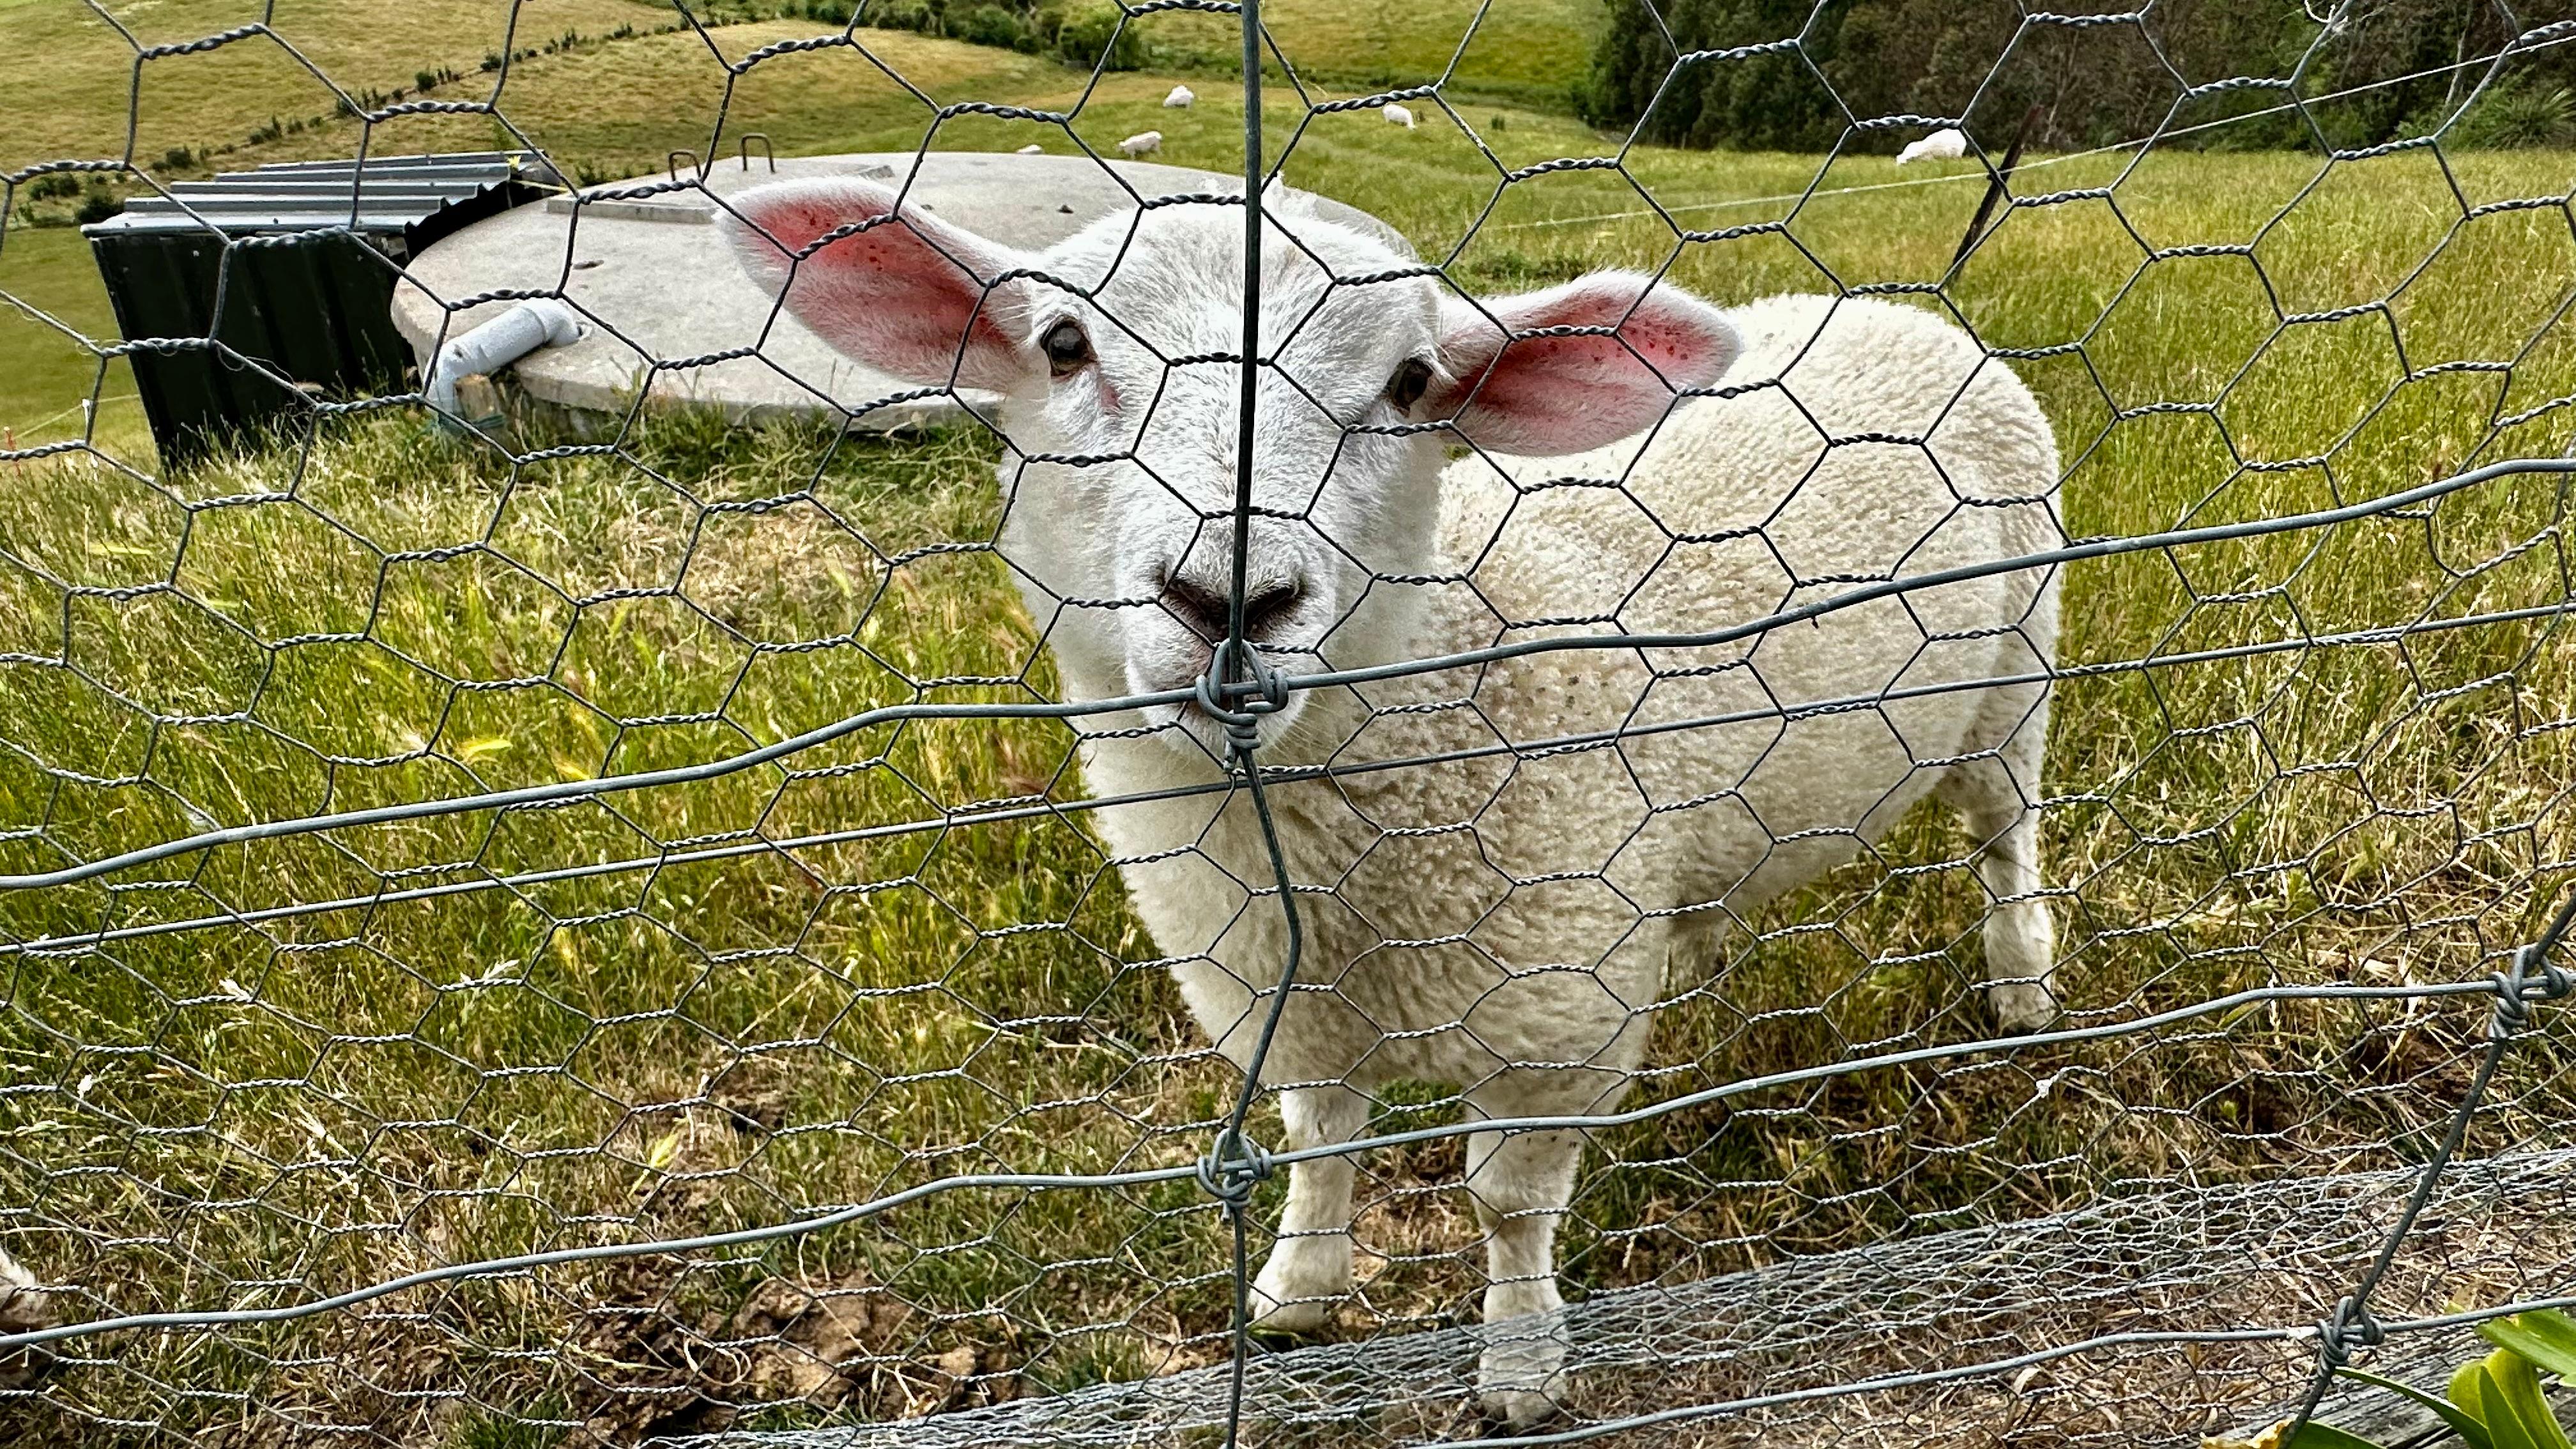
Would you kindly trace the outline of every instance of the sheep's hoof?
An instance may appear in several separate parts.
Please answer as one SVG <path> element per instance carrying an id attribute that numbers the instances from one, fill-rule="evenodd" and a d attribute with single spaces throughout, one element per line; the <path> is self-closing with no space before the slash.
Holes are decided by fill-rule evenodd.
<path id="1" fill-rule="evenodd" d="M 1499 1338 L 1489 1342 L 1478 1362 L 1478 1403 L 1486 1418 L 1514 1435 L 1530 1434 L 1568 1418 L 1569 1380 L 1563 1369 L 1566 1344 L 1550 1321 L 1562 1313 L 1560 1309 L 1549 1315 L 1507 1319 L 1499 1328 L 1489 1325 L 1487 1332 Z"/>
<path id="2" fill-rule="evenodd" d="M 1514 1437 L 1540 1434 L 1574 1426 L 1574 1417 L 1562 1399 L 1562 1377 L 1548 1390 L 1510 1389 L 1488 1389 L 1480 1392 L 1477 1405 L 1488 1432 L 1496 1437 Z"/>
<path id="3" fill-rule="evenodd" d="M 14 1334 L 38 1331 L 55 1326 L 57 1321 L 48 1296 L 37 1285 L 36 1280 L 17 1265 L 0 1256 L 0 1334 Z M 56 1356 L 40 1346 L 0 1353 L 0 1388 L 21 1389 L 32 1386 L 54 1366 Z"/>
<path id="4" fill-rule="evenodd" d="M 1246 1331 L 1258 1340 L 1274 1343 L 1288 1343 L 1313 1339 L 1321 1334 L 1329 1322 L 1333 1305 L 1327 1298 L 1300 1297 L 1281 1302 L 1256 1284 L 1249 1295 L 1250 1318 Z"/>
<path id="5" fill-rule="evenodd" d="M 1256 1322 L 1246 1328 L 1246 1336 L 1257 1348 L 1269 1353 L 1280 1353 L 1307 1346 L 1319 1340 L 1313 1331 L 1283 1329 Z"/>
<path id="6" fill-rule="evenodd" d="M 1249 1289 L 1250 1331 L 1264 1337 L 1299 1339 L 1316 1337 L 1328 1326 L 1337 1303 L 1350 1284 L 1350 1252 L 1347 1238 L 1317 1235 L 1285 1238 L 1279 1242 Z"/>
<path id="7" fill-rule="evenodd" d="M 2061 1007 L 2048 987 L 2033 981 L 2013 981 L 1994 984 L 1988 988 L 1988 1001 L 1997 1025 L 2005 1032 L 2014 1034 L 2038 1032 L 2048 1029 L 2060 1019 Z"/>

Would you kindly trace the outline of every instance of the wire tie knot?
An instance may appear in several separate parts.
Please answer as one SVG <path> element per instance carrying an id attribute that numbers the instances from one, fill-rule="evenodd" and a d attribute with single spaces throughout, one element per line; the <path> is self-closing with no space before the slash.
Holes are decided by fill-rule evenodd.
<path id="1" fill-rule="evenodd" d="M 2546 953 L 2539 944 L 2527 944 L 2514 950 L 2509 968 L 2490 977 L 2498 997 L 2489 1036 L 2496 1041 L 2506 1039 L 2529 1021 L 2531 1003 L 2561 999 L 2576 989 L 2576 975 L 2548 960 Z"/>
<path id="2" fill-rule="evenodd" d="M 1195 685 L 1196 702 L 1203 713 L 1224 727 L 1232 754 L 1246 760 L 1257 746 L 1259 718 L 1285 708 L 1289 693 L 1285 677 L 1267 663 L 1247 642 L 1235 641 L 1221 646 Z M 1238 682 L 1238 677 L 1252 686 L 1249 692 Z"/>
<path id="3" fill-rule="evenodd" d="M 1230 1128 L 1198 1161 L 1194 1170 L 1198 1183 L 1231 1212 L 1239 1212 L 1248 1204 L 1257 1185 L 1271 1176 L 1275 1168 L 1267 1151 L 1249 1137 Z"/>
<path id="4" fill-rule="evenodd" d="M 2356 1347 L 2376 1347 L 2385 1341 L 2385 1331 L 2356 1296 L 2347 1296 L 2338 1303 L 2331 1314 L 2319 1327 L 2321 1361 L 2332 1371 L 2347 1367 Z"/>

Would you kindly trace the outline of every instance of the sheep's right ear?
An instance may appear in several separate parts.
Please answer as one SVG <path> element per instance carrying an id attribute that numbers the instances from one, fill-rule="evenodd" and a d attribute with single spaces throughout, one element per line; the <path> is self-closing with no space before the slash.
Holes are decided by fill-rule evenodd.
<path id="1" fill-rule="evenodd" d="M 1600 271 L 1545 291 L 1472 303 L 1443 298 L 1440 368 L 1427 399 L 1433 417 L 1452 418 L 1463 435 L 1481 447 L 1528 456 L 1560 456 L 1587 451 L 1641 431 L 1663 416 L 1682 389 L 1712 386 L 1742 351 L 1741 339 L 1719 310 L 1676 286 L 1632 272 Z"/>
<path id="2" fill-rule="evenodd" d="M 727 199 L 726 232 L 744 268 L 803 323 L 841 353 L 898 378 L 921 385 L 1007 390 L 1033 366 L 1020 344 L 1027 302 L 1025 282 L 996 280 L 1029 263 L 1021 254 L 908 207 L 888 188 L 852 178 L 778 183 L 752 188 Z"/>

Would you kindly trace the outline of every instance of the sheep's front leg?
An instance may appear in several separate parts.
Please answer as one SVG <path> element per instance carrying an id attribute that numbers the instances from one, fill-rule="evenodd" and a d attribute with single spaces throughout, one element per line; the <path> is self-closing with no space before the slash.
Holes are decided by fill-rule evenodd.
<path id="1" fill-rule="evenodd" d="M 1250 1291 L 1251 1327 L 1265 1333 L 1304 1335 L 1320 1330 L 1352 1281 L 1353 1249 L 1350 1231 L 1355 1164 L 1349 1155 L 1339 1155 L 1297 1163 L 1290 1168 L 1288 1194 L 1274 1247 Z M 1366 1122 L 1367 1098 L 1345 1086 L 1293 1088 L 1281 1094 L 1288 1149 L 1297 1150 L 1350 1141 Z"/>
<path id="2" fill-rule="evenodd" d="M 1513 1134 L 1478 1132 L 1469 1137 L 1467 1185 L 1486 1248 L 1487 1283 L 1482 1300 L 1486 1342 L 1479 1364 L 1478 1392 L 1486 1411 L 1519 1429 L 1555 1415 L 1563 1401 L 1565 1344 L 1561 1296 L 1553 1263 L 1556 1234 L 1571 1200 L 1583 1139 L 1571 1130 Z"/>

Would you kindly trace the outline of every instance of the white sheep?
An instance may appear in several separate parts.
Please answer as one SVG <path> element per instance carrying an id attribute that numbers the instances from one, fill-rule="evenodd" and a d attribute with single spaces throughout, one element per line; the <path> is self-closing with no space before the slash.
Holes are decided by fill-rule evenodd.
<path id="1" fill-rule="evenodd" d="M 1963 132 L 1955 128 L 1942 128 L 1906 145 L 1897 156 L 1895 164 L 1902 166 L 1922 159 L 1957 159 L 1965 155 L 1968 147 L 1967 139 Z"/>
<path id="2" fill-rule="evenodd" d="M 1381 117 L 1388 123 L 1412 130 L 1416 124 L 1416 119 L 1410 109 L 1400 104 L 1389 103 L 1381 107 Z"/>
<path id="3" fill-rule="evenodd" d="M 2038 799 L 2057 608 L 2054 574 L 2016 571 L 1868 604 L 1718 647 L 1567 650 L 1409 678 L 1294 690 L 1252 724 L 1264 763 L 1351 766 L 1440 754 L 1450 762 L 1269 786 L 1289 873 L 1301 888 L 1302 968 L 1261 1075 L 1281 1092 L 1287 1146 L 1313 1149 L 1360 1133 L 1375 1089 L 1396 1078 L 1456 1083 L 1473 1118 L 1610 1111 L 1644 1062 L 1652 1006 L 1714 971 L 1731 923 L 1858 852 L 1929 795 L 1965 815 L 1990 909 L 1983 930 L 1992 1009 L 2012 1029 L 2050 1019 L 2054 930 L 2041 894 Z M 1247 636 L 1282 675 L 1368 667 L 1534 638 L 1719 629 L 1878 578 L 2012 557 L 2059 543 L 2052 430 L 2022 383 L 1934 313 L 1880 301 L 1787 296 L 1724 312 L 1632 273 L 1600 272 L 1539 293 L 1465 303 L 1421 275 L 1389 239 L 1322 218 L 1307 200 L 1275 193 L 1264 210 L 1298 239 L 1265 246 L 1263 385 L 1245 589 Z M 1004 463 L 1001 547 L 1054 654 L 1068 699 L 1189 689 L 1226 630 L 1237 426 L 1241 221 L 1221 207 L 1119 212 L 1034 255 L 924 216 L 839 237 L 792 265 L 789 254 L 895 205 L 886 188 L 838 178 L 741 192 L 731 233 L 748 268 L 833 346 L 906 382 L 991 390 L 1012 457 L 1118 461 Z M 1285 928 L 1249 795 L 1225 783 L 1226 725 L 1188 702 L 1088 720 L 1080 752 L 1089 790 L 1128 801 L 1093 816 L 1192 1014 L 1223 1053 L 1247 1064 L 1284 961 Z M 1580 1133 L 1472 1134 L 1465 1169 L 1487 1256 L 1480 1395 L 1515 1425 L 1550 1413 L 1563 1376 L 1553 1242 L 1576 1180 Z M 1336 1155 L 1293 1168 L 1277 1241 L 1252 1294 L 1264 1328 L 1315 1330 L 1351 1288 L 1353 1161 Z M 1724 377 L 1750 389 L 1673 407 L 1674 391 Z M 1484 450 L 1443 469 L 1445 437 Z M 1879 700 L 1782 719 L 1782 707 Z"/>
<path id="4" fill-rule="evenodd" d="M 1176 84 L 1167 95 L 1162 103 L 1165 108 L 1188 108 L 1194 104 L 1195 94 L 1185 85 Z"/>
<path id="5" fill-rule="evenodd" d="M 1157 130 L 1149 130 L 1131 136 L 1118 143 L 1117 150 L 1131 159 L 1160 151 L 1164 136 Z"/>

